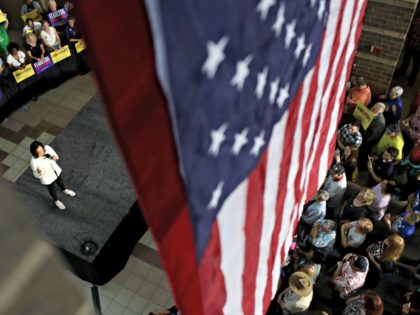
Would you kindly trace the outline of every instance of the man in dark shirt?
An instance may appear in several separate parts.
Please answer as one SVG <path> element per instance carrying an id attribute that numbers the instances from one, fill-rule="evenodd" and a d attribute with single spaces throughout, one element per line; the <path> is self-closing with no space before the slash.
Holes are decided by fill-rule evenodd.
<path id="1" fill-rule="evenodd" d="M 373 146 L 379 141 L 385 131 L 386 125 L 384 114 L 383 114 L 386 107 L 385 103 L 377 102 L 370 110 L 375 116 L 370 124 L 366 130 L 361 131 L 363 139 L 362 145 L 359 147 L 358 158 L 358 164 L 357 164 L 359 172 L 365 170 L 367 165 L 366 164 L 367 157 L 371 151 Z"/>
<path id="2" fill-rule="evenodd" d="M 400 68 L 396 71 L 395 75 L 404 75 L 410 63 L 411 59 L 413 59 L 413 65 L 411 74 L 408 80 L 409 86 L 413 85 L 420 67 L 420 18 L 416 18 L 412 24 L 411 28 L 408 34 L 408 39 L 404 51 L 403 62 Z"/>
<path id="3" fill-rule="evenodd" d="M 43 11 L 42 8 L 38 2 L 31 0 L 26 0 L 24 5 L 22 6 L 21 10 L 21 14 L 22 16 L 28 14 L 26 13 L 30 12 L 34 10 L 37 10 L 40 14 L 44 12 Z"/>
<path id="4" fill-rule="evenodd" d="M 65 29 L 65 34 L 67 43 L 73 45 L 77 42 L 81 40 L 81 37 L 75 25 L 75 19 L 73 16 L 69 16 L 68 20 L 68 24 Z"/>
<path id="5" fill-rule="evenodd" d="M 372 157 L 368 157 L 367 167 L 370 174 L 369 185 L 370 187 L 385 180 L 388 180 L 392 178 L 394 171 L 394 162 L 399 153 L 397 149 L 390 146 L 382 155 L 382 157 L 378 157 L 376 158 Z"/>

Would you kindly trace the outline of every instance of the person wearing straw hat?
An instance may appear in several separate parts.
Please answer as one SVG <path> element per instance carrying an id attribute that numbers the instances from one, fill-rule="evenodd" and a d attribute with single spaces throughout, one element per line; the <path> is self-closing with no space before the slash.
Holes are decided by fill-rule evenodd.
<path id="1" fill-rule="evenodd" d="M 289 286 L 283 291 L 279 295 L 277 302 L 279 303 L 279 307 L 278 312 L 281 307 L 283 314 L 296 314 L 304 311 L 308 309 L 312 300 L 313 294 L 313 287 L 312 280 L 309 275 L 304 272 L 299 271 L 292 274 L 289 279 Z"/>

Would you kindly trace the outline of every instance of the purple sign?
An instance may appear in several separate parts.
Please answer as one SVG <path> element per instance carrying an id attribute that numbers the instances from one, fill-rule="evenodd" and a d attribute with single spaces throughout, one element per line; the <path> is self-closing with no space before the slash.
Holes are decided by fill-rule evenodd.
<path id="1" fill-rule="evenodd" d="M 36 74 L 38 75 L 43 72 L 50 68 L 54 65 L 50 56 L 47 56 L 42 59 L 42 60 L 37 62 L 33 64 L 33 68 L 34 68 Z"/>
<path id="2" fill-rule="evenodd" d="M 48 19 L 51 25 L 55 27 L 55 26 L 60 25 L 67 23 L 68 15 L 68 13 L 64 10 L 66 9 L 60 9 L 56 11 L 48 14 Z"/>

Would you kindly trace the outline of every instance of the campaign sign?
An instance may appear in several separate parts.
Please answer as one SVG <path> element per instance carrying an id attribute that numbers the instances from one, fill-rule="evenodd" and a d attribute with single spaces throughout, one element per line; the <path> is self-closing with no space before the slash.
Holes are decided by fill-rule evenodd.
<path id="1" fill-rule="evenodd" d="M 13 75 L 17 83 L 19 83 L 34 75 L 35 75 L 35 73 L 33 69 L 31 64 L 27 64 L 24 69 L 17 70 L 13 72 Z"/>
<path id="2" fill-rule="evenodd" d="M 25 24 L 27 22 L 25 21 L 29 18 L 33 19 L 34 21 L 41 22 L 43 18 L 42 17 L 39 11 L 35 9 L 36 10 L 33 10 L 24 15 L 22 15 L 22 19 Z"/>
<path id="3" fill-rule="evenodd" d="M 85 41 L 82 39 L 76 43 L 75 46 L 76 52 L 79 53 L 85 50 L 87 46 Z"/>
<path id="4" fill-rule="evenodd" d="M 68 15 L 68 13 L 64 10 L 66 9 L 60 9 L 56 11 L 48 14 L 48 19 L 51 25 L 55 27 L 56 26 L 62 25 L 66 23 L 67 23 Z"/>
<path id="5" fill-rule="evenodd" d="M 34 63 L 33 64 L 34 69 L 36 74 L 38 75 L 50 68 L 54 65 L 50 56 L 45 56 L 47 57 L 42 58 L 42 60 Z"/>
<path id="6" fill-rule="evenodd" d="M 355 111 L 354 109 L 353 115 L 356 119 L 360 121 L 365 131 L 369 126 L 372 121 L 375 117 L 375 116 L 367 107 L 362 104 L 364 103 L 359 101 L 356 106 Z"/>
<path id="7" fill-rule="evenodd" d="M 0 9 L 0 23 L 2 23 L 6 21 L 6 16 Z"/>
<path id="8" fill-rule="evenodd" d="M 55 64 L 71 56 L 71 53 L 69 48 L 67 44 L 66 46 L 63 47 L 50 53 L 51 58 L 54 63 Z"/>

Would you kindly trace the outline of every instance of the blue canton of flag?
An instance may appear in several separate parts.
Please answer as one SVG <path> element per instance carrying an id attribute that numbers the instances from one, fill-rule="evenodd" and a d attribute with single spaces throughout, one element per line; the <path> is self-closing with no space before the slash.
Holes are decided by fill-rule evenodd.
<path id="1" fill-rule="evenodd" d="M 273 0 L 213 1 L 177 0 L 148 1 L 150 11 L 159 12 L 162 24 L 161 35 L 165 40 L 159 43 L 167 48 L 156 51 L 166 51 L 166 71 L 160 72 L 161 82 L 169 100 L 173 126 L 192 220 L 198 261 L 203 255 L 216 216 L 227 197 L 255 168 L 269 141 L 274 124 L 278 122 L 287 110 L 308 72 L 313 68 L 319 53 L 330 5 L 325 0 L 321 0 L 315 5 L 316 0 L 301 0 L 279 1 Z"/>

